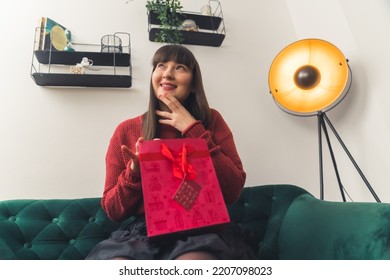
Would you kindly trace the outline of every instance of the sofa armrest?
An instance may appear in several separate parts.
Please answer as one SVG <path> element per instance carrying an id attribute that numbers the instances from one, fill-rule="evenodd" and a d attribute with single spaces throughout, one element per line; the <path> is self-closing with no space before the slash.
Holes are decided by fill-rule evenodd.
<path id="1" fill-rule="evenodd" d="M 289 208 L 285 216 L 280 230 L 279 241 L 279 259 L 297 259 L 314 260 L 318 259 L 329 260 L 345 259 L 350 260 L 390 259 L 390 204 L 369 202 L 333 202 L 320 200 L 308 195 L 303 195 L 296 198 Z"/>

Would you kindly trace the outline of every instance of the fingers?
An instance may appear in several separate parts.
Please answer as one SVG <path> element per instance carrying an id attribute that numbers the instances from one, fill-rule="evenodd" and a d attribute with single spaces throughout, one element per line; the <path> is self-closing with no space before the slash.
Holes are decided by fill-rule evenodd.
<path id="1" fill-rule="evenodd" d="M 183 107 L 181 103 L 180 103 L 178 99 L 171 95 L 159 95 L 158 98 L 172 111 Z"/>
<path id="2" fill-rule="evenodd" d="M 125 145 L 122 145 L 121 148 L 122 153 L 127 157 L 130 159 L 133 159 L 135 157 L 135 153 L 133 151 L 132 152 L 130 148 Z"/>
<path id="3" fill-rule="evenodd" d="M 195 121 L 194 117 L 190 114 L 186 108 L 182 105 L 178 99 L 173 96 L 169 95 L 159 95 L 159 99 L 167 106 L 170 111 L 166 111 L 156 110 L 156 114 L 160 117 L 159 123 L 169 125 L 175 128 L 181 132 L 185 129 Z"/>
<path id="4" fill-rule="evenodd" d="M 135 147 L 136 145 L 136 155 L 138 155 L 139 149 L 139 143 L 145 140 L 144 139 L 143 137 L 139 137 L 139 139 L 137 141 Z"/>
<path id="5" fill-rule="evenodd" d="M 144 141 L 144 139 L 145 138 L 141 137 L 137 140 L 135 147 L 136 147 L 136 152 L 133 152 L 128 146 L 124 145 L 121 146 L 122 153 L 123 153 L 127 156 L 132 159 L 137 158 L 138 158 L 138 147 L 140 142 Z"/>
<path id="6" fill-rule="evenodd" d="M 136 172 L 139 172 L 140 168 L 139 163 L 138 150 L 138 146 L 139 142 L 143 141 L 143 139 L 144 138 L 140 137 L 137 142 L 136 145 L 136 152 L 133 152 L 128 146 L 124 145 L 121 146 L 121 150 L 124 155 L 128 158 L 128 163 L 126 164 L 131 166 L 127 166 L 131 169 Z"/>
<path id="7" fill-rule="evenodd" d="M 171 117 L 171 115 L 172 113 L 164 111 L 156 110 L 156 114 L 164 119 L 170 119 Z"/>

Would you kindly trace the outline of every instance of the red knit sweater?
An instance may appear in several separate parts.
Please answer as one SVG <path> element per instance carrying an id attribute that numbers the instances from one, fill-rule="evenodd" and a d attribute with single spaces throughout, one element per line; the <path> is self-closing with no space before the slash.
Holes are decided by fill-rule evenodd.
<path id="1" fill-rule="evenodd" d="M 143 213 L 141 178 L 140 174 L 126 168 L 127 163 L 130 159 L 121 152 L 121 146 L 126 145 L 135 152 L 135 145 L 138 139 L 142 134 L 141 116 L 138 117 L 124 121 L 118 125 L 111 139 L 106 156 L 106 175 L 105 186 L 102 201 L 102 205 L 109 218 L 115 221 L 121 221 L 132 215 L 139 213 Z M 207 130 L 201 122 L 197 122 L 181 134 L 173 127 L 166 125 L 161 125 L 160 131 L 158 137 L 162 139 L 183 138 L 202 138 L 206 139 L 223 195 L 227 204 L 235 202 L 237 200 L 245 182 L 246 174 L 244 170 L 235 145 L 232 133 L 228 126 L 220 114 L 217 110 L 212 109 L 212 118 Z"/>

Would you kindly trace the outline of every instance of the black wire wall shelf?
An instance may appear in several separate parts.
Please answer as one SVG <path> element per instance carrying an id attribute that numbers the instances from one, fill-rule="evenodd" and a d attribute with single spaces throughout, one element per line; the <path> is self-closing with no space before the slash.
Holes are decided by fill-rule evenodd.
<path id="1" fill-rule="evenodd" d="M 46 50 L 42 50 L 36 49 L 37 42 L 34 42 L 34 48 L 30 74 L 35 83 L 40 86 L 80 87 L 105 87 L 128 88 L 132 86 L 132 70 L 131 59 L 130 34 L 121 32 L 113 34 L 122 38 L 121 41 L 126 43 L 121 46 L 120 52 L 102 52 L 101 44 L 94 44 L 72 43 L 76 51 L 58 51 L 52 46 Z M 94 63 L 86 69 L 83 74 L 76 74 L 70 73 L 70 66 L 74 66 L 82 61 L 83 58 L 87 58 Z M 40 32 L 40 28 L 37 28 L 36 32 Z"/>
<path id="2" fill-rule="evenodd" d="M 210 15 L 204 15 L 200 13 L 184 11 L 180 11 L 179 18 L 183 21 L 189 19 L 195 21 L 200 31 L 189 31 L 181 30 L 184 39 L 183 44 L 195 45 L 210 46 L 217 47 L 221 46 L 226 36 L 226 32 L 221 5 L 218 1 L 209 0 L 209 5 L 213 10 Z M 152 11 L 148 11 L 148 24 L 149 40 L 155 42 L 158 34 L 161 30 L 161 23 L 156 13 Z"/>

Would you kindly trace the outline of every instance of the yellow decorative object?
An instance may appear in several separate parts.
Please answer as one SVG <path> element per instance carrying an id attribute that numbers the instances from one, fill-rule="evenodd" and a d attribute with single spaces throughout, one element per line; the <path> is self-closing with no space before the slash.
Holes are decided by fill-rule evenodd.
<path id="1" fill-rule="evenodd" d="M 68 43 L 68 39 L 67 37 L 64 29 L 58 25 L 54 25 L 52 29 L 50 34 L 51 38 L 51 41 L 53 45 L 56 50 L 64 50 Z"/>
<path id="2" fill-rule="evenodd" d="M 319 39 L 304 39 L 291 44 L 282 50 L 273 61 L 269 71 L 269 87 L 275 101 L 282 109 L 290 113 L 298 115 L 315 115 L 319 112 L 327 111 L 335 106 L 345 95 L 348 92 L 351 81 L 351 76 L 348 62 L 340 50 L 330 43 Z"/>

